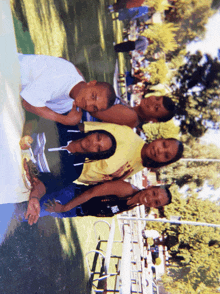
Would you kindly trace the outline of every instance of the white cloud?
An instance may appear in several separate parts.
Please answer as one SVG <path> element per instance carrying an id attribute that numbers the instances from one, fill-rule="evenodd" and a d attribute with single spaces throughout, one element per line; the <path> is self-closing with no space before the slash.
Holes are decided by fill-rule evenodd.
<path id="1" fill-rule="evenodd" d="M 218 48 L 220 48 L 220 14 L 219 12 L 217 13 L 211 17 L 207 25 L 206 24 L 206 29 L 207 29 L 205 37 L 202 41 L 196 42 L 192 42 L 187 46 L 187 50 L 193 53 L 194 53 L 198 50 L 199 50 L 203 53 L 209 53 L 212 57 L 216 57 L 218 52 Z"/>

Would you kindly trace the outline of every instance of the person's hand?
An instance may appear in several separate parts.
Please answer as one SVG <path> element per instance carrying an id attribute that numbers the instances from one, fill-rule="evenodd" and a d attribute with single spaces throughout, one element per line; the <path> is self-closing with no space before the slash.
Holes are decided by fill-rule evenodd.
<path id="1" fill-rule="evenodd" d="M 109 175 L 104 175 L 103 180 L 105 181 L 114 180 L 112 179 L 116 180 L 120 179 L 123 180 L 129 176 L 133 171 L 133 168 L 129 165 L 128 161 L 127 163 L 121 166 L 118 170 L 113 173 Z"/>
<path id="2" fill-rule="evenodd" d="M 81 120 L 82 118 L 82 114 L 83 114 L 81 109 L 77 110 L 76 107 L 75 103 L 74 101 L 73 106 L 70 112 L 65 116 L 63 116 L 63 124 L 66 125 L 74 125 L 78 124 Z"/>
<path id="3" fill-rule="evenodd" d="M 40 205 L 39 200 L 35 197 L 36 198 L 31 198 L 29 201 L 27 211 L 25 215 L 25 219 L 28 219 L 28 224 L 31 225 L 32 225 L 37 222 L 38 219 L 40 214 Z"/>
<path id="4" fill-rule="evenodd" d="M 32 140 L 31 136 L 27 135 L 23 137 L 22 137 L 19 143 L 20 144 L 20 148 L 23 150 L 25 150 L 31 147 L 32 142 L 33 144 L 33 138 Z"/>
<path id="5" fill-rule="evenodd" d="M 131 166 L 127 171 L 125 171 L 123 175 L 117 179 L 123 180 L 127 178 L 134 170 Z"/>
<path id="6" fill-rule="evenodd" d="M 43 204 L 47 207 L 46 210 L 47 211 L 51 213 L 56 212 L 61 213 L 59 212 L 63 212 L 63 205 L 62 205 L 55 201 L 55 199 L 51 200 L 53 201 L 49 200 L 45 203 Z"/>

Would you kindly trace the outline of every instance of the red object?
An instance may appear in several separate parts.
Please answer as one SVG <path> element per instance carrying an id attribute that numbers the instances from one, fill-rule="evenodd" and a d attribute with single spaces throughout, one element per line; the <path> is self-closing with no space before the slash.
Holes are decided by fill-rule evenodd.
<path id="1" fill-rule="evenodd" d="M 139 7 L 143 4 L 144 0 L 118 0 L 117 3 L 113 4 L 114 10 L 117 11 L 120 9 L 124 8 L 128 8 Z"/>

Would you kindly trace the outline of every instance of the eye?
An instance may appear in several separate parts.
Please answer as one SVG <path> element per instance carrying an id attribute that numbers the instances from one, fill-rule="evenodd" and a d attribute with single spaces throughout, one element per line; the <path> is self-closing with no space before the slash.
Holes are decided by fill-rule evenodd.
<path id="1" fill-rule="evenodd" d="M 157 201 L 155 201 L 155 206 L 158 207 L 159 206 L 159 202 Z"/>
<path id="2" fill-rule="evenodd" d="M 92 98 L 93 100 L 97 100 L 97 96 L 95 92 L 92 93 Z"/>
<path id="3" fill-rule="evenodd" d="M 96 112 L 98 111 L 98 107 L 97 106 L 93 106 L 93 111 Z"/>

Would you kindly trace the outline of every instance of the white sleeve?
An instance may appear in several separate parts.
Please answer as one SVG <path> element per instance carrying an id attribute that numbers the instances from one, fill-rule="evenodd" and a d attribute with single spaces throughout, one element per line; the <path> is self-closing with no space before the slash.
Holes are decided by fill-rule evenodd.
<path id="1" fill-rule="evenodd" d="M 20 93 L 21 97 L 33 106 L 38 107 L 44 107 L 46 104 L 46 102 L 51 100 L 53 92 L 53 88 L 52 83 L 48 81 L 49 80 L 45 78 L 45 75 L 40 75 L 38 78 L 33 81 L 28 83 Z"/>

